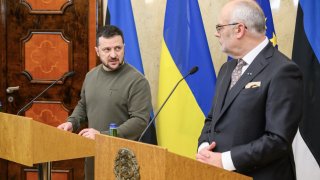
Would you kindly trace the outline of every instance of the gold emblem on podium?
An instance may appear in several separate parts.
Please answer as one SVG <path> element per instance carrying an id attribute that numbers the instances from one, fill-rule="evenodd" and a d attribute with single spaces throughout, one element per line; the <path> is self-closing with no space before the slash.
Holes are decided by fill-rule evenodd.
<path id="1" fill-rule="evenodd" d="M 120 148 L 122 149 L 119 149 L 116 159 L 115 158 L 114 173 L 115 175 L 117 180 L 138 180 L 140 179 L 139 166 L 137 162 L 136 158 L 133 152 L 129 149 L 125 148 Z"/>

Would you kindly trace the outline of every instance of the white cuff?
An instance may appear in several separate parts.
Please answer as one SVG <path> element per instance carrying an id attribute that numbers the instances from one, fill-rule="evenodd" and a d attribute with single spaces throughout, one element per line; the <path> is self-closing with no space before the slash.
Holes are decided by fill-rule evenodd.
<path id="1" fill-rule="evenodd" d="M 204 148 L 209 146 L 209 143 L 207 142 L 203 142 L 198 148 L 198 152 L 202 150 Z"/>
<path id="2" fill-rule="evenodd" d="M 222 159 L 222 164 L 224 169 L 230 171 L 236 170 L 236 168 L 234 166 L 231 156 L 231 151 L 226 151 L 228 152 L 223 152 L 221 157 Z"/>

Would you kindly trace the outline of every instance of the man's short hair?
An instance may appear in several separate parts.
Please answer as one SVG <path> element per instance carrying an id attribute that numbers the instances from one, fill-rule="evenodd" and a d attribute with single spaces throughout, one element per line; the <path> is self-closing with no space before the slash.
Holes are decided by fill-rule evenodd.
<path id="1" fill-rule="evenodd" d="M 102 27 L 97 31 L 96 40 L 96 46 L 100 45 L 99 44 L 99 39 L 100 37 L 109 38 L 119 35 L 121 36 L 123 42 L 124 44 L 124 40 L 123 33 L 118 27 L 111 25 L 106 25 Z"/>

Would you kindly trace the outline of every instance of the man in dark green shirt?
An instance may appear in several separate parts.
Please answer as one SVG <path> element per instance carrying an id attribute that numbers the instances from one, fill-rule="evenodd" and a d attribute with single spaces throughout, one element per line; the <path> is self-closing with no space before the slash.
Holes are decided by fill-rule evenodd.
<path id="1" fill-rule="evenodd" d="M 108 134 L 109 126 L 110 123 L 116 123 L 118 126 L 117 130 L 118 136 L 126 139 L 137 140 L 147 125 L 150 117 L 151 107 L 151 94 L 149 84 L 145 77 L 134 68 L 128 64 L 124 62 L 124 40 L 123 35 L 120 29 L 114 26 L 107 25 L 101 28 L 97 33 L 96 52 L 102 63 L 102 64 L 96 67 L 89 72 L 87 74 L 82 87 L 81 98 L 67 122 L 58 126 L 58 128 L 69 131 L 73 131 L 78 129 L 81 122 L 88 121 L 88 128 L 81 130 L 78 135 L 94 139 L 96 134 Z M 93 173 L 94 169 L 92 160 L 87 159 L 86 164 L 86 180 L 93 179 Z"/>

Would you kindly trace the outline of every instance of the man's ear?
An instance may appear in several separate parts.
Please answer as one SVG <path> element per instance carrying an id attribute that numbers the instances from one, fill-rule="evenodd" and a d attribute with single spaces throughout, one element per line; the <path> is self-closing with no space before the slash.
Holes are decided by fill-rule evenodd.
<path id="1" fill-rule="evenodd" d="M 237 30 L 238 33 L 241 32 L 242 28 L 241 30 L 241 27 L 238 27 Z"/>
<path id="2" fill-rule="evenodd" d="M 98 47 L 95 47 L 95 50 L 98 57 L 99 57 L 99 54 Z"/>
<path id="3" fill-rule="evenodd" d="M 246 32 L 244 31 L 246 31 L 246 27 L 244 25 L 240 24 L 236 29 L 236 33 L 238 38 L 243 37 L 244 36 Z"/>

